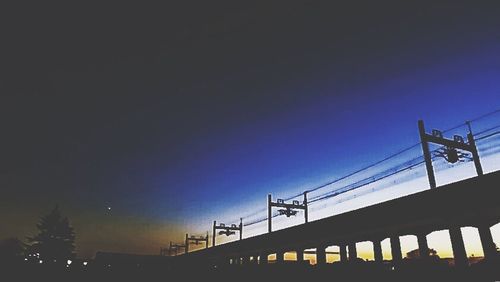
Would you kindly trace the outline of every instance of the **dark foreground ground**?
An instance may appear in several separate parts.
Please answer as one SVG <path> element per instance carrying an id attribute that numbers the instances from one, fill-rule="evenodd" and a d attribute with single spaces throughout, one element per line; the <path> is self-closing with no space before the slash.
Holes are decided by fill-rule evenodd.
<path id="1" fill-rule="evenodd" d="M 460 270 L 441 264 L 433 264 L 418 262 L 405 263 L 394 269 L 389 265 L 362 262 L 341 264 L 339 263 L 329 264 L 321 267 L 297 264 L 293 263 L 280 265 L 273 264 L 265 265 L 242 265 L 214 268 L 190 266 L 184 267 L 172 265 L 127 265 L 115 266 L 92 264 L 85 266 L 64 266 L 22 263 L 2 264 L 0 281 L 146 281 L 229 281 L 233 282 L 244 281 L 339 281 L 476 281 L 500 281 L 500 260 L 477 263 L 465 269 Z"/>

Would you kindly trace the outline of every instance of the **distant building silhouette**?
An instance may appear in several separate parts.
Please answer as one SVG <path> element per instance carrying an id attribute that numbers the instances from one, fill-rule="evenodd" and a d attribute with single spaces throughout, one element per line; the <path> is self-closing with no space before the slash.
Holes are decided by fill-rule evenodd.
<path id="1" fill-rule="evenodd" d="M 406 257 L 408 259 L 419 259 L 420 257 L 420 251 L 418 248 L 409 252 L 407 252 Z M 431 248 L 429 248 L 429 254 L 431 257 L 435 257 L 439 259 L 439 256 L 437 255 L 437 251 Z"/>
<path id="2" fill-rule="evenodd" d="M 129 254 L 123 253 L 101 252 L 97 252 L 94 260 L 94 264 L 103 267 L 110 267 L 117 268 L 129 267 L 138 268 L 145 267 L 164 266 L 173 259 L 169 256 L 151 255 L 147 255 Z"/>

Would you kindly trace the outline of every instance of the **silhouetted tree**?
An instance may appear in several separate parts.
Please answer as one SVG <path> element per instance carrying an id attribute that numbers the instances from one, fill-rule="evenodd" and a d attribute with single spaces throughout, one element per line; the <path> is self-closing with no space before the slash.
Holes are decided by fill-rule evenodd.
<path id="1" fill-rule="evenodd" d="M 25 250 L 25 246 L 19 239 L 15 238 L 8 238 L 0 241 L 0 260 L 3 261 L 12 261 L 14 260 L 23 258 Z"/>
<path id="2" fill-rule="evenodd" d="M 48 262 L 55 262 L 53 261 L 65 262 L 66 260 L 75 256 L 73 252 L 75 248 L 74 246 L 75 234 L 73 229 L 70 225 L 68 218 L 62 216 L 57 205 L 48 215 L 41 217 L 40 223 L 37 226 L 39 233 L 35 236 L 28 239 L 31 244 L 29 248 L 29 253 L 39 253 L 39 258 Z"/>

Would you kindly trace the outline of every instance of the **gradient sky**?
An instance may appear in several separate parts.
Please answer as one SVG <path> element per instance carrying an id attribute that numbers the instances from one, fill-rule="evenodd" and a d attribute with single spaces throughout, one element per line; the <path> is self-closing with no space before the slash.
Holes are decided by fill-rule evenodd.
<path id="1" fill-rule="evenodd" d="M 417 119 L 424 119 L 429 128 L 447 128 L 500 107 L 500 5 L 490 2 L 433 1 L 410 4 L 397 2 L 336 4 L 284 1 L 262 4 L 203 4 L 195 2 L 157 7 L 147 6 L 57 6 L 1 7 L 5 14 L 0 17 L 2 40 L 0 60 L 0 238 L 33 236 L 38 218 L 58 204 L 76 228 L 78 256 L 90 257 L 98 250 L 143 253 L 156 253 L 171 241 L 181 241 L 185 232 L 203 233 L 211 227 L 212 220 L 229 220 L 243 215 L 257 202 L 264 205 L 267 193 L 286 195 L 307 189 L 344 175 L 418 141 Z"/>

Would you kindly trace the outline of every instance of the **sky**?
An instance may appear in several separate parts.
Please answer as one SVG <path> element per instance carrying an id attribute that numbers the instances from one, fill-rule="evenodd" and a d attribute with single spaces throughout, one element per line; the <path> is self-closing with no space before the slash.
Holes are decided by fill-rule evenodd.
<path id="1" fill-rule="evenodd" d="M 22 239 L 35 233 L 37 221 L 57 204 L 75 227 L 77 252 L 80 257 L 91 257 L 97 251 L 156 254 L 171 241 L 181 241 L 185 233 L 202 234 L 211 229 L 212 220 L 232 221 L 266 205 L 267 193 L 284 197 L 325 183 L 363 167 L 418 141 L 417 120 L 423 119 L 427 127 L 444 129 L 499 109 L 500 69 L 500 5 L 494 2 L 440 1 L 409 3 L 363 1 L 340 4 L 290 1 L 266 3 L 210 3 L 182 1 L 184 4 L 96 6 L 81 4 L 6 6 L 1 8 L 0 87 L 0 239 L 14 236 Z M 427 188 L 403 182 L 408 189 L 387 188 L 354 201 L 345 194 L 345 208 L 336 205 L 336 210 L 347 210 Z M 481 128 L 499 124 L 499 115 L 493 115 L 472 125 Z M 497 169 L 498 157 L 490 152 L 486 159 L 490 171 Z M 317 218 L 332 215 L 328 205 L 316 213 Z M 474 177 L 469 166 L 462 176 Z M 264 232 L 257 228 L 248 234 Z"/>

